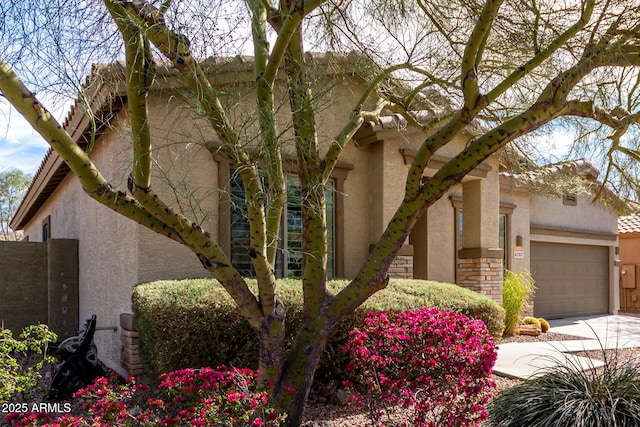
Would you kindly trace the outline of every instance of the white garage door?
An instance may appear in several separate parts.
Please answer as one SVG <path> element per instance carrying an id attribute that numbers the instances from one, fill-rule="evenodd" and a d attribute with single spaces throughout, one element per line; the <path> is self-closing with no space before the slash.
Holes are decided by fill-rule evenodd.
<path id="1" fill-rule="evenodd" d="M 539 317 L 552 318 L 557 318 L 606 313 L 609 306 L 609 275 L 608 248 L 601 246 L 574 245 L 536 242 L 531 242 L 531 271 L 537 287 L 534 299 L 534 314 Z"/>

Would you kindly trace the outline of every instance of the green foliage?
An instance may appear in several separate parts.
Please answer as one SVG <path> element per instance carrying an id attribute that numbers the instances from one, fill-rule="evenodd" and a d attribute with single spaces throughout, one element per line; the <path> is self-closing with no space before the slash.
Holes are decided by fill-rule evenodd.
<path id="1" fill-rule="evenodd" d="M 219 365 L 257 367 L 258 343 L 257 337 L 239 313 L 238 309 L 222 287 L 212 279 L 191 279 L 179 281 L 161 281 L 135 286 L 133 294 L 133 308 L 140 333 L 140 352 L 149 374 L 156 376 L 161 373 L 189 367 L 215 366 Z M 341 375 L 346 365 L 346 355 L 342 349 L 347 339 L 350 330 L 359 325 L 369 311 L 384 311 L 392 308 L 397 311 L 430 307 L 451 311 L 482 320 L 495 338 L 501 336 L 503 321 L 503 309 L 489 298 L 457 286 L 417 280 L 392 280 L 387 289 L 376 294 L 340 324 L 329 341 L 317 372 L 317 377 Z M 291 345 L 302 317 L 302 290 L 298 279 L 279 279 L 278 284 L 278 295 L 287 309 L 286 329 L 287 333 L 287 347 Z M 336 292 L 345 287 L 349 282 L 336 279 L 328 284 L 330 291 Z"/>
<path id="2" fill-rule="evenodd" d="M 6 401 L 17 393 L 21 393 L 36 386 L 39 378 L 39 371 L 42 367 L 47 357 L 48 342 L 57 341 L 57 335 L 48 329 L 47 325 L 34 325 L 24 328 L 18 340 L 14 338 L 10 329 L 0 329 L 0 401 Z M 36 357 L 32 365 L 22 367 L 16 358 L 19 352 L 24 355 L 33 354 L 43 357 Z"/>
<path id="3" fill-rule="evenodd" d="M 522 319 L 522 323 L 526 325 L 534 325 L 538 328 L 541 329 L 541 323 L 537 318 L 528 316 Z"/>
<path id="4" fill-rule="evenodd" d="M 509 335 L 513 334 L 518 325 L 519 318 L 526 303 L 533 296 L 535 289 L 535 283 L 530 273 L 525 271 L 516 274 L 506 269 L 503 281 L 503 305 L 505 313 L 504 320 L 504 335 Z"/>
<path id="5" fill-rule="evenodd" d="M 546 319 L 542 318 L 538 318 L 538 320 L 540 323 L 541 331 L 544 333 L 548 332 L 549 328 L 550 330 L 550 325 L 548 321 Z"/>
<path id="6" fill-rule="evenodd" d="M 605 353 L 605 367 L 597 369 L 586 369 L 573 359 L 562 360 L 560 365 L 548 370 L 546 374 L 508 389 L 492 401 L 489 407 L 490 425 L 497 427 L 526 427 L 607 426 L 640 426 L 640 365 L 637 360 L 621 361 L 617 355 L 607 358 Z"/>
<path id="7" fill-rule="evenodd" d="M 492 367 L 495 363 L 497 355 L 493 340 L 483 322 L 460 314 L 428 308 L 415 311 L 408 310 L 401 312 L 370 312 L 360 328 L 352 329 L 345 349 L 352 358 L 347 368 L 354 373 L 355 384 L 346 382 L 345 387 L 353 386 L 354 392 L 348 405 L 367 407 L 373 425 L 441 427 L 477 426 L 487 418 L 486 404 L 492 396 L 495 385 L 490 379 Z M 406 409 L 393 421 L 386 410 L 389 405 L 398 405 Z"/>
<path id="8" fill-rule="evenodd" d="M 17 168 L 0 171 L 0 234 L 7 238 L 15 238 L 14 234 L 10 232 L 8 224 L 21 201 L 23 196 L 27 189 L 32 178 Z"/>

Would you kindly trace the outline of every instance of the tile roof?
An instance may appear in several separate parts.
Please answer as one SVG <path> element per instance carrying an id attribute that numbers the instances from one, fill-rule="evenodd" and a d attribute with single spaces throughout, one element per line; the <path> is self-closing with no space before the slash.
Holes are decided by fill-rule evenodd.
<path id="1" fill-rule="evenodd" d="M 625 233 L 640 232 L 640 215 L 630 215 L 626 216 L 620 216 L 618 219 L 618 233 Z"/>

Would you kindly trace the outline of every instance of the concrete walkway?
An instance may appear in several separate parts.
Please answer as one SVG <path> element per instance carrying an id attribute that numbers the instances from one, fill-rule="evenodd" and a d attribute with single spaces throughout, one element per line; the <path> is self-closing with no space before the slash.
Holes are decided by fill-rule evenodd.
<path id="1" fill-rule="evenodd" d="M 526 379 L 542 375 L 545 369 L 562 364 L 568 364 L 577 368 L 590 369 L 602 366 L 603 362 L 596 360 L 572 355 L 568 352 L 620 348 L 640 347 L 640 317 L 635 317 L 624 315 L 601 315 L 597 316 L 550 320 L 551 332 L 588 338 L 584 340 L 516 343 L 499 344 L 498 349 L 498 357 L 493 370 L 495 374 L 511 378 Z"/>

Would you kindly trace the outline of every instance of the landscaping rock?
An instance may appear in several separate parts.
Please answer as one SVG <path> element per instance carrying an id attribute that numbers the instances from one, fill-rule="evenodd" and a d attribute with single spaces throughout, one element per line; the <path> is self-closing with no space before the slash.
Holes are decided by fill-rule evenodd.
<path id="1" fill-rule="evenodd" d="M 516 331 L 517 334 L 521 335 L 525 335 L 536 336 L 540 335 L 542 331 L 541 330 L 537 325 L 529 324 L 523 324 L 525 325 L 520 325 Z"/>

